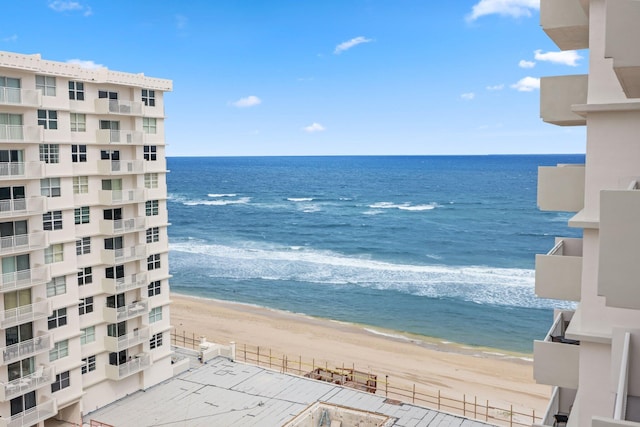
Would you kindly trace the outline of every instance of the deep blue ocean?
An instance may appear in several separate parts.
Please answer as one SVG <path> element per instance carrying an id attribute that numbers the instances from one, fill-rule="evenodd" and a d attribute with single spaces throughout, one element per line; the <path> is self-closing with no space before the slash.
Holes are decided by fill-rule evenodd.
<path id="1" fill-rule="evenodd" d="M 532 352 L 532 340 L 543 338 L 550 324 L 554 307 L 569 307 L 568 302 L 540 299 L 534 295 L 534 255 L 551 250 L 555 236 L 580 236 L 580 230 L 567 227 L 571 213 L 539 211 L 536 206 L 537 166 L 564 163 L 584 163 L 584 155 L 528 155 L 522 156 L 266 157 L 208 158 L 168 158 L 168 194 L 171 284 L 173 292 L 245 303 L 348 322 L 435 337 L 459 343 L 526 352 Z"/>

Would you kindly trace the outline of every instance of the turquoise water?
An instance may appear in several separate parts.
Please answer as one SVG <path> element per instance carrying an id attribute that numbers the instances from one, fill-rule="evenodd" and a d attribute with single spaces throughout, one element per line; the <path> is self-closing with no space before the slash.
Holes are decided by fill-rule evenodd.
<path id="1" fill-rule="evenodd" d="M 465 344 L 531 352 L 533 339 L 545 337 L 554 307 L 569 307 L 567 302 L 539 299 L 534 294 L 534 254 L 547 252 L 553 245 L 554 236 L 578 236 L 579 231 L 566 226 L 570 213 L 540 212 L 536 206 L 537 166 L 584 162 L 584 155 L 550 155 L 546 156 L 316 157 L 168 158 L 168 187 L 171 285 L 174 292 L 253 304 L 321 317 L 430 336 Z"/>

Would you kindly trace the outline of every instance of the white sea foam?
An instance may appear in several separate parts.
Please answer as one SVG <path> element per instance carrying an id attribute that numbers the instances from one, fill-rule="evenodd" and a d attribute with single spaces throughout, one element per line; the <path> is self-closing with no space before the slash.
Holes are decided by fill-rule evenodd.
<path id="1" fill-rule="evenodd" d="M 439 206 L 434 203 L 429 204 L 413 205 L 406 203 L 398 204 L 390 202 L 378 202 L 368 206 L 369 208 L 376 209 L 396 209 L 410 211 L 421 211 L 432 210 Z"/>
<path id="2" fill-rule="evenodd" d="M 393 334 L 381 332 L 374 329 L 366 328 L 362 328 L 366 331 L 372 334 L 390 338 L 397 339 L 410 342 L 414 341 L 409 338 L 405 336 L 397 334 Z"/>
<path id="3" fill-rule="evenodd" d="M 208 205 L 209 206 L 220 206 L 240 204 L 247 204 L 251 201 L 251 197 L 243 197 L 236 199 L 229 199 L 207 200 L 194 200 L 182 201 L 183 205 L 188 206 Z"/>
<path id="4" fill-rule="evenodd" d="M 209 193 L 211 194 L 207 194 L 207 196 L 213 198 L 231 197 L 235 197 L 238 195 L 233 193 L 225 194 L 221 194 Z"/>
<path id="5" fill-rule="evenodd" d="M 396 264 L 312 249 L 307 247 L 303 250 L 265 245 L 257 242 L 247 242 L 242 246 L 231 246 L 206 243 L 202 241 L 187 241 L 170 244 L 170 250 L 195 255 L 181 258 L 181 269 L 206 265 L 211 270 L 210 277 L 223 277 L 236 280 L 260 279 L 264 280 L 309 282 L 337 286 L 357 286 L 385 291 L 389 290 L 411 295 L 435 298 L 453 298 L 477 303 L 519 307 L 548 308 L 573 308 L 572 303 L 548 300 L 537 298 L 534 293 L 534 270 L 513 268 L 499 268 L 480 266 L 417 265 Z"/>
<path id="6" fill-rule="evenodd" d="M 287 198 L 288 201 L 297 202 L 307 202 L 315 200 L 313 198 L 309 198 L 305 197 L 306 198 Z"/>

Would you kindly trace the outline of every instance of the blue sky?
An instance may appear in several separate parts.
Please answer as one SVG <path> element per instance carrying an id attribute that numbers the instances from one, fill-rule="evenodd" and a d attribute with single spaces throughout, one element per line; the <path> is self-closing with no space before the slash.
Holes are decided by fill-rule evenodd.
<path id="1" fill-rule="evenodd" d="M 3 4 L 3 22 L 0 28 L 0 50 L 29 54 L 40 53 L 45 60 L 81 61 L 85 64 L 173 80 L 174 91 L 165 96 L 167 154 L 171 156 L 194 155 L 220 156 L 271 155 L 366 155 L 582 153 L 586 150 L 584 127 L 559 127 L 543 123 L 539 117 L 539 77 L 587 73 L 588 51 L 560 52 L 539 26 L 539 0 L 203 0 L 199 1 L 93 0 L 19 0 Z"/>

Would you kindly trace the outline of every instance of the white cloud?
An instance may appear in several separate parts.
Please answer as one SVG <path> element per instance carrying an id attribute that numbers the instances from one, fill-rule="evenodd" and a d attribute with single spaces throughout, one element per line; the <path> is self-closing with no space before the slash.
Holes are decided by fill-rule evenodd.
<path id="1" fill-rule="evenodd" d="M 540 88 L 540 79 L 532 77 L 525 77 L 517 82 L 510 87 L 514 89 L 521 92 L 530 92 L 536 90 Z"/>
<path id="2" fill-rule="evenodd" d="M 255 106 L 261 104 L 262 100 L 258 97 L 254 95 L 243 98 L 231 103 L 234 106 L 239 108 L 243 108 Z"/>
<path id="3" fill-rule="evenodd" d="M 13 35 L 6 37 L 2 38 L 2 41 L 5 42 L 13 42 L 17 41 L 18 37 L 17 34 L 13 34 Z"/>
<path id="4" fill-rule="evenodd" d="M 93 61 L 89 60 L 71 59 L 66 61 L 66 62 L 70 64 L 74 64 L 78 65 L 82 68 L 87 69 L 97 69 L 105 67 L 101 64 L 97 64 Z"/>
<path id="5" fill-rule="evenodd" d="M 57 12 L 78 11 L 83 12 L 83 16 L 88 16 L 92 14 L 92 9 L 88 6 L 83 5 L 79 2 L 70 0 L 52 0 L 48 2 L 48 7 Z"/>
<path id="6" fill-rule="evenodd" d="M 577 61 L 583 58 L 574 50 L 554 52 L 548 52 L 544 53 L 540 50 L 536 50 L 534 53 L 535 55 L 535 59 L 539 61 L 545 61 L 563 65 L 574 66 L 574 67 L 578 65 Z"/>
<path id="7" fill-rule="evenodd" d="M 353 47 L 363 43 L 367 43 L 373 41 L 372 39 L 368 39 L 362 36 L 359 36 L 348 41 L 341 43 L 337 45 L 334 51 L 334 54 L 339 54 Z"/>
<path id="8" fill-rule="evenodd" d="M 461 96 L 462 99 L 469 100 L 473 100 L 475 97 L 475 93 L 471 92 L 467 93 L 463 93 Z"/>
<path id="9" fill-rule="evenodd" d="M 520 68 L 525 68 L 527 69 L 535 67 L 536 63 L 533 61 L 521 60 L 518 65 L 519 65 Z"/>
<path id="10" fill-rule="evenodd" d="M 481 0 L 473 6 L 472 11 L 465 19 L 469 22 L 474 21 L 483 16 L 495 14 L 502 16 L 508 16 L 516 18 L 524 16 L 529 18 L 532 14 L 532 10 L 539 10 L 540 6 L 540 0 Z"/>
<path id="11" fill-rule="evenodd" d="M 188 23 L 188 19 L 186 16 L 182 15 L 176 15 L 175 17 L 176 21 L 176 25 L 177 29 L 184 29 L 187 27 Z"/>
<path id="12" fill-rule="evenodd" d="M 310 125 L 303 128 L 303 130 L 309 133 L 320 132 L 325 130 L 325 127 L 318 123 L 315 122 Z"/>
<path id="13" fill-rule="evenodd" d="M 490 91 L 495 91 L 502 90 L 504 88 L 504 84 L 498 84 L 500 85 L 487 86 L 486 89 Z"/>

